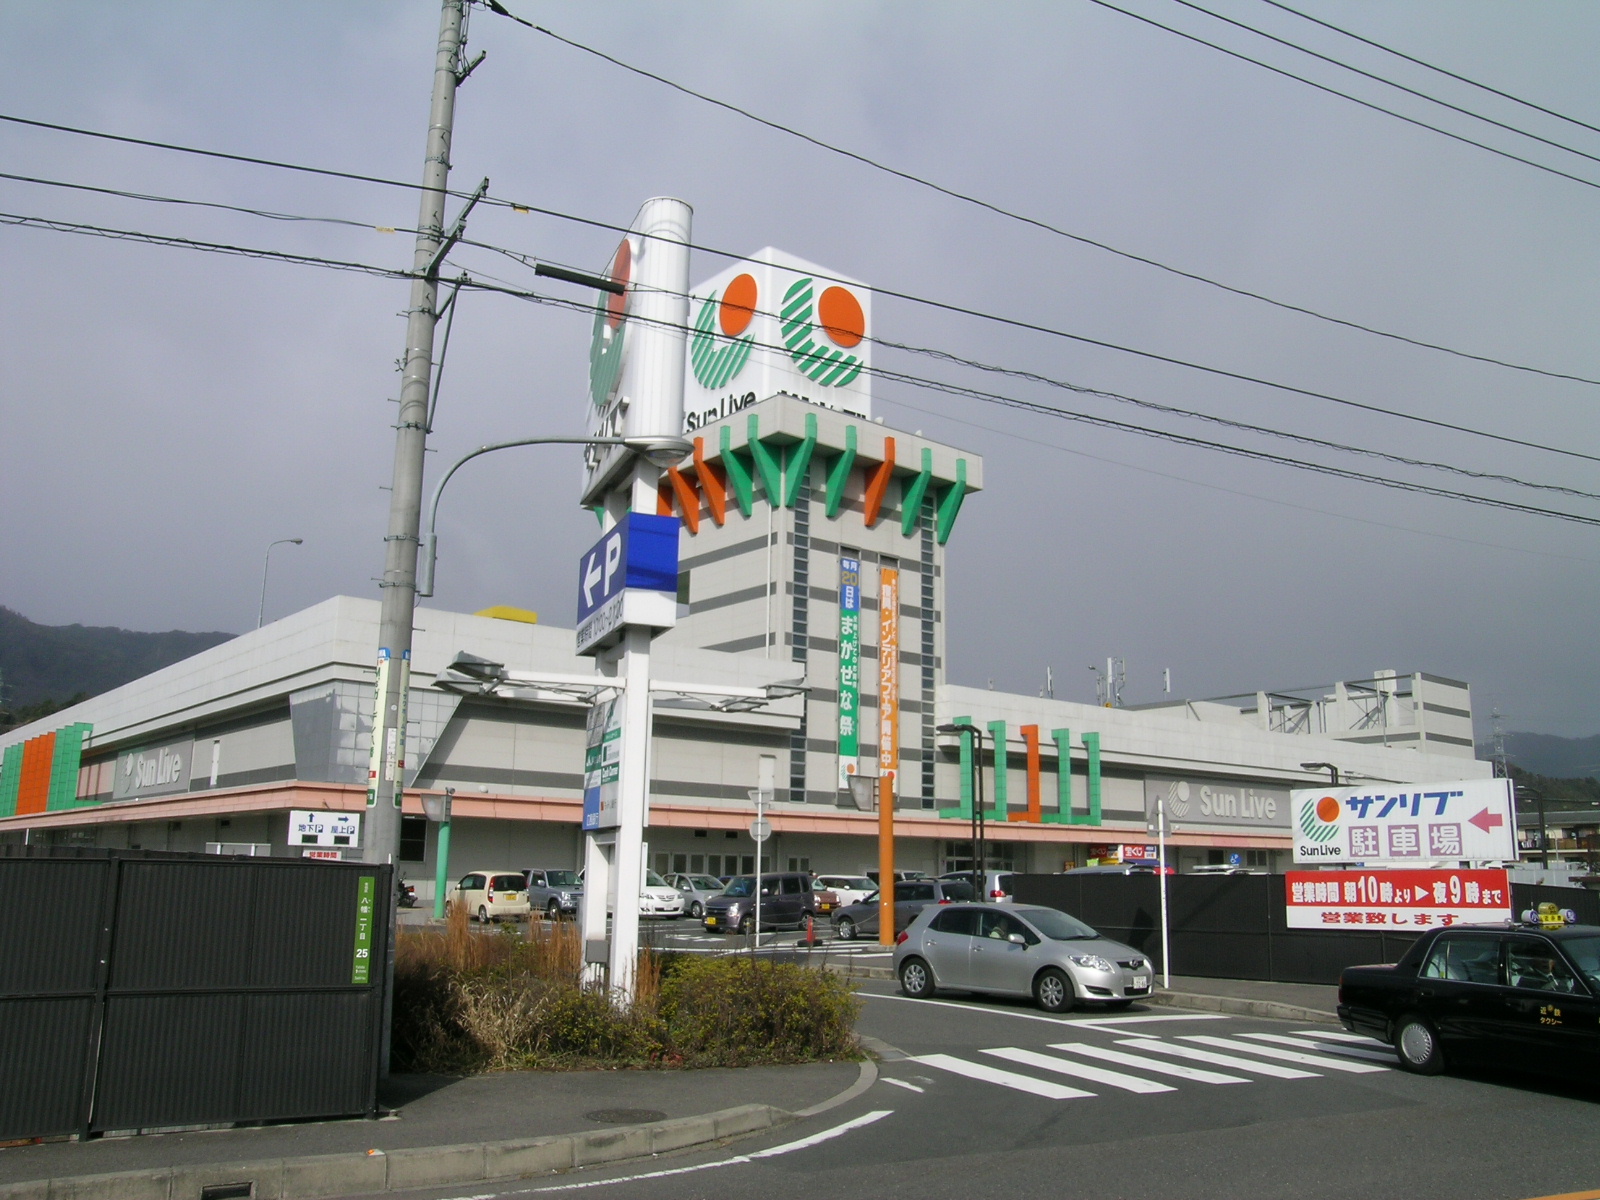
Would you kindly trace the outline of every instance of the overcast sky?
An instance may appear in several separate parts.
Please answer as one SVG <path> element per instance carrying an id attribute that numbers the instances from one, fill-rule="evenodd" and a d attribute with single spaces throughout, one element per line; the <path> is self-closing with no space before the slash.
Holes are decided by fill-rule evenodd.
<path id="1" fill-rule="evenodd" d="M 1386 331 L 1544 369 L 1600 379 L 1600 192 L 1370 111 L 1082 0 L 1037 4 L 504 3 L 560 34 L 942 185 L 1172 266 Z M 1393 666 L 1470 680 L 1482 735 L 1497 705 L 1511 730 L 1595 734 L 1600 527 L 1408 494 L 879 382 L 877 414 L 985 456 L 987 491 L 969 500 L 950 544 L 949 679 L 1036 692 L 1051 664 L 1060 698 L 1092 700 L 1090 664 L 1123 655 L 1132 703 L 1160 699 L 1163 667 L 1185 697 L 1328 683 Z M 0 602 L 39 622 L 240 631 L 254 624 L 266 544 L 303 536 L 273 553 L 269 619 L 338 593 L 377 596 L 407 285 L 397 280 L 0 226 Z M 755 125 L 478 9 L 469 45 L 489 55 L 460 93 L 452 182 L 575 216 L 624 225 L 645 197 L 670 193 L 692 203 L 698 244 L 744 253 L 770 243 L 873 285 L 1552 447 L 1600 455 L 1599 388 L 1421 350 L 1228 294 L 978 209 Z M 0 8 L 0 112 L 408 181 L 419 177 L 439 6 L 434 2 L 54 3 Z M 290 223 L 0 180 L 0 211 L 408 268 L 413 240 L 370 227 L 415 225 L 413 193 L 0 124 L 4 172 L 353 221 L 367 227 Z M 1260 425 L 1546 484 L 1600 493 L 1599 463 L 1495 442 L 879 297 L 878 336 Z M 452 483 L 442 509 L 438 605 L 465 610 L 508 602 L 570 626 L 575 559 L 595 527 L 576 506 L 576 453 L 532 448 L 477 462 Z M 1326 21 L 1600 127 L 1600 10 L 1591 4 L 1293 2 Z M 429 467 L 490 439 L 582 431 L 589 320 L 581 314 L 471 293 L 455 326 Z M 883 351 L 881 365 L 1045 403 L 1397 478 L 1600 518 L 1600 502 L 1311 448 Z M 1525 140 L 1362 80 L 1167 0 L 1117 0 L 1122 6 L 1451 130 L 1600 182 L 1600 163 Z M 1600 136 L 1384 55 L 1256 0 L 1206 0 L 1215 11 L 1599 157 Z M 567 220 L 494 208 L 474 217 L 473 238 L 557 262 L 600 267 L 616 235 Z M 506 257 L 467 248 L 453 262 L 528 287 L 532 273 Z M 696 280 L 727 262 L 698 252 Z"/>

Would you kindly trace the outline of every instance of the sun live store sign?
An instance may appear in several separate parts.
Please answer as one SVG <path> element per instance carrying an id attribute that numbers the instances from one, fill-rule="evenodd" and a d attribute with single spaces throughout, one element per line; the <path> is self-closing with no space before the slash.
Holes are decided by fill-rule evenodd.
<path id="1" fill-rule="evenodd" d="M 689 309 L 690 334 L 684 382 L 684 433 L 691 433 L 779 392 L 864 419 L 871 418 L 872 293 L 864 285 L 768 246 L 691 290 Z"/>
<path id="2" fill-rule="evenodd" d="M 1369 784 L 1340 788 L 1294 790 L 1291 801 L 1294 817 L 1294 862 L 1299 863 L 1357 863 L 1419 866 L 1426 863 L 1517 859 L 1512 784 L 1509 779 L 1476 779 L 1439 783 Z"/>

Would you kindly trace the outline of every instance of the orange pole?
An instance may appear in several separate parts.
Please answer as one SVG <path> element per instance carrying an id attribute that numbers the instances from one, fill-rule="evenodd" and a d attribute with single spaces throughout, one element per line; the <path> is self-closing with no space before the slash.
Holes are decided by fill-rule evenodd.
<path id="1" fill-rule="evenodd" d="M 891 947 L 895 939 L 894 814 L 896 773 L 898 762 L 899 703 L 898 608 L 898 570 L 883 567 L 880 572 L 879 703 L 879 943 Z"/>

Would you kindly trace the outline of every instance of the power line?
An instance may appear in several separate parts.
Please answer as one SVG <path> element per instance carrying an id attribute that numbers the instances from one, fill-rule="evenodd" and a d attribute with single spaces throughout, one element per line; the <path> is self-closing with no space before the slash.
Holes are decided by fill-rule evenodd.
<path id="1" fill-rule="evenodd" d="M 1413 56 L 1291 7 L 1277 0 L 1260 0 L 1265 3 L 1302 19 L 1411 63 L 1530 109 L 1593 132 L 1600 133 L 1600 127 L 1562 113 Z"/>
<path id="2" fill-rule="evenodd" d="M 1304 305 L 1278 299 L 1103 242 L 941 184 L 832 143 L 687 86 L 511 14 L 498 3 L 489 3 L 490 9 L 572 48 L 593 56 L 632 73 L 796 139 L 910 183 L 1060 237 L 1222 291 L 1353 330 L 1429 350 L 1508 369 L 1600 386 L 1600 380 L 1521 364 L 1428 341 L 1325 313 Z M 1565 176 L 1584 183 L 1590 182 L 1575 176 Z"/>
<path id="3" fill-rule="evenodd" d="M 1144 426 L 942 381 L 875 366 L 863 367 L 863 372 L 884 380 L 1033 413 L 1147 437 L 1392 489 L 1456 500 L 1532 515 L 1545 516 L 1592 526 L 1600 526 L 1600 518 L 1452 490 L 1408 480 L 1394 479 L 1324 464 Z M 462 286 L 590 315 L 594 310 L 591 304 L 516 288 L 469 281 Z M 648 319 L 635 314 L 628 319 L 688 333 L 688 324 Z M 763 348 L 781 350 L 786 348 L 775 344 L 763 344 Z"/>
<path id="4" fill-rule="evenodd" d="M 1114 343 L 887 288 L 874 287 L 876 294 L 955 314 L 1074 341 L 1182 367 L 1416 423 L 1555 454 L 1600 462 L 1599 456 L 1494 433 L 1261 378 Z M 523 212 L 539 214 L 585 226 L 626 234 L 630 232 L 627 226 L 491 196 L 485 202 Z M 334 218 L 311 218 L 218 204 L 220 208 L 289 220 L 323 220 L 365 228 L 388 228 Z M 146 200 L 212 206 L 206 202 L 95 188 L 86 189 Z M 534 257 L 482 242 L 463 238 L 463 243 L 500 253 L 528 266 Z M 731 251 L 690 242 L 690 248 L 736 261 L 743 256 Z M 72 188 L 88 187 L 23 176 L 4 176 L 25 181 Z M 145 143 L 203 155 L 211 152 L 165 143 Z M 141 235 L 124 230 L 101 235 L 141 241 Z M 972 360 L 957 360 L 981 370 L 988 367 Z M 102 136 L 95 132 L 51 126 L 91 136 Z M 387 181 L 395 186 L 415 189 L 416 185 Z M 187 239 L 172 239 L 169 244 L 182 245 Z M 299 168 L 321 174 L 321 168 Z M 273 257 L 272 253 L 263 252 L 256 257 Z M 121 135 L 107 135 L 119 140 Z"/>
<path id="5" fill-rule="evenodd" d="M 1581 524 L 1600 526 L 1598 518 L 1380 476 L 1130 423 L 883 368 L 874 365 L 863 369 L 873 376 L 914 387 L 1156 439 L 1402 491 L 1450 499 L 1532 515 L 1546 516 Z M 10 214 L 0 213 L 0 223 L 112 238 L 173 247 L 351 271 L 389 278 L 411 278 L 415 271 L 285 252 Z M 594 310 L 591 303 L 569 300 L 508 286 L 483 283 L 464 276 L 461 286 L 588 314 Z M 689 333 L 688 324 L 652 320 L 635 315 L 631 319 Z M 763 348 L 782 349 L 774 344 Z"/>
<path id="6" fill-rule="evenodd" d="M 1252 25 L 1213 11 L 1189 0 L 1171 0 L 1171 2 L 1272 42 L 1457 113 L 1590 161 L 1600 163 L 1600 157 L 1487 116 L 1379 75 L 1260 29 Z"/>
<path id="7" fill-rule="evenodd" d="M 1223 46 L 1117 5 L 1107 0 L 1088 0 L 1096 5 L 1121 14 L 1310 87 L 1415 126 L 1502 157 L 1569 180 L 1590 188 L 1600 189 L 1600 183 L 1487 144 L 1382 106 Z"/>

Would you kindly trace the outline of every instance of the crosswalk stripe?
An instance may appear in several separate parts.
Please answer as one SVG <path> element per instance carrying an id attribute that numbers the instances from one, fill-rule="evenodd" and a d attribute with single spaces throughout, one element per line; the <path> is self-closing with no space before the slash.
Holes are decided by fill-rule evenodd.
<path id="1" fill-rule="evenodd" d="M 1316 1073 L 1199 1049 L 1192 1046 L 1143 1038 L 1118 1039 L 1118 1044 L 1142 1051 L 1170 1055 L 1220 1066 L 1233 1068 L 1284 1079 L 1315 1078 Z M 1247 1045 L 1245 1049 L 1256 1049 Z"/>
<path id="2" fill-rule="evenodd" d="M 1316 1029 L 1293 1031 L 1296 1035 L 1306 1037 L 1313 1037 L 1320 1040 L 1328 1040 L 1373 1046 L 1380 1046 L 1385 1044 L 1380 1040 L 1363 1034 L 1355 1034 L 1342 1031 Z"/>
<path id="3" fill-rule="evenodd" d="M 1250 1083 L 1249 1079 L 1163 1061 L 1087 1043 L 1055 1043 L 1051 1048 L 1196 1082 L 1212 1084 Z"/>
<path id="4" fill-rule="evenodd" d="M 1083 1079 L 1139 1094 L 1150 1094 L 1175 1091 L 1171 1086 L 1096 1066 L 1066 1060 L 1020 1048 L 1004 1047 L 984 1050 L 983 1053 L 1016 1063 Z"/>
<path id="5" fill-rule="evenodd" d="M 1094 1093 L 969 1061 L 949 1055 L 936 1053 L 916 1057 L 910 1060 L 939 1068 L 971 1079 L 1000 1085 L 1052 1100 L 1092 1097 Z"/>
<path id="6" fill-rule="evenodd" d="M 1370 1048 L 1341 1044 L 1329 1045 L 1305 1038 L 1267 1033 L 1246 1033 L 1240 1036 L 1295 1048 L 1351 1057 L 1394 1065 L 1397 1060 L 1393 1049 L 1381 1049 L 1375 1046 Z"/>
<path id="7" fill-rule="evenodd" d="M 1349 1073 L 1377 1073 L 1388 1069 L 1377 1065 L 1342 1060 L 1334 1058 L 1256 1044 L 1223 1037 L 1214 1037 L 1206 1035 L 1184 1035 L 1184 1040 L 1228 1050 L 1241 1050 L 1288 1062 Z"/>

